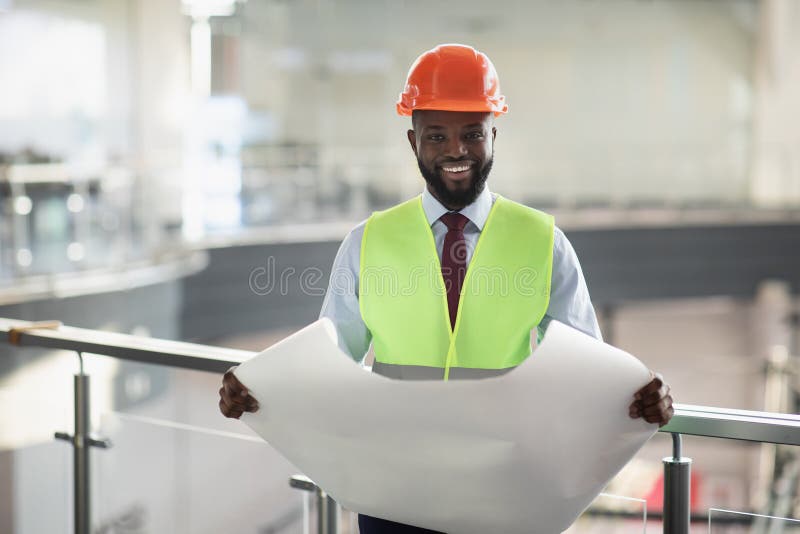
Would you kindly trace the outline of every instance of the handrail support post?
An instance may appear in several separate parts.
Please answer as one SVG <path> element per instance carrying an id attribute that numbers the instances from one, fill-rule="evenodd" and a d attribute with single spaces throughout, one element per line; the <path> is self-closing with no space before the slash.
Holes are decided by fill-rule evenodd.
<path id="1" fill-rule="evenodd" d="M 73 445 L 73 459 L 74 527 L 75 534 L 91 534 L 90 450 L 91 447 L 107 448 L 111 447 L 110 440 L 92 437 L 91 433 L 90 406 L 90 377 L 84 371 L 82 353 L 78 352 L 80 366 L 78 374 L 74 375 L 74 431 L 72 435 L 62 432 L 57 432 L 54 438 L 67 441 Z"/>
<path id="2" fill-rule="evenodd" d="M 317 534 L 338 534 L 339 528 L 339 507 L 337 502 L 321 488 L 306 476 L 302 475 L 294 475 L 289 480 L 290 486 L 297 489 L 314 493 L 316 498 L 317 520 Z"/>
<path id="3" fill-rule="evenodd" d="M 689 534 L 691 506 L 691 458 L 682 457 L 682 442 L 680 433 L 672 433 L 673 449 L 673 455 L 663 459 L 664 471 L 663 518 L 663 534 Z"/>

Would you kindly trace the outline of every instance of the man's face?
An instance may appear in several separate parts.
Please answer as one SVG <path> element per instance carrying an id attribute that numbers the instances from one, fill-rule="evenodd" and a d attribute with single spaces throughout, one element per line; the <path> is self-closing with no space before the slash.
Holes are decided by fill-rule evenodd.
<path id="1" fill-rule="evenodd" d="M 493 114 L 480 112 L 456 112 L 427 110 L 414 112 L 413 121 L 414 130 L 408 130 L 408 138 L 417 158 L 420 171 L 427 183 L 429 191 L 449 209 L 460 209 L 474 201 L 483 189 L 493 163 L 493 145 L 496 134 Z"/>

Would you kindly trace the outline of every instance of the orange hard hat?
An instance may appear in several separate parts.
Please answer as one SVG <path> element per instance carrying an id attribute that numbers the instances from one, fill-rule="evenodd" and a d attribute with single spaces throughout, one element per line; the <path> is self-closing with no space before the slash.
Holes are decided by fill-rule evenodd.
<path id="1" fill-rule="evenodd" d="M 430 110 L 492 112 L 497 116 L 508 111 L 504 96 L 500 94 L 499 80 L 493 64 L 486 55 L 469 46 L 458 44 L 445 44 L 436 47 L 420 55 L 412 65 L 409 71 L 405 87 L 396 105 L 398 115 L 410 116 L 413 110 Z"/>

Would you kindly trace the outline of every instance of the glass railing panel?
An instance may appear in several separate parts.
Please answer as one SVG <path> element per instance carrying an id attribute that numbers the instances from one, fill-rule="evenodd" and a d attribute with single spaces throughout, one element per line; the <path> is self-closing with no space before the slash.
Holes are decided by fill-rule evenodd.
<path id="1" fill-rule="evenodd" d="M 72 493 L 72 450 L 69 444 L 53 440 L 49 442 L 9 449 L 0 449 L 0 495 L 2 499 L 0 506 L 0 532 L 12 534 L 45 533 L 52 534 L 73 534 Z"/>
<path id="2" fill-rule="evenodd" d="M 643 499 L 601 493 L 575 522 L 564 534 L 642 534 L 646 532 L 647 512 L 647 501 Z M 343 534 L 359 534 L 358 521 L 358 514 L 343 507 L 339 507 L 338 533 Z M 305 494 L 312 496 L 305 506 L 306 522 L 310 527 L 312 533 L 317 532 L 317 501 L 310 492 Z"/>
<path id="3" fill-rule="evenodd" d="M 646 532 L 647 518 L 647 503 L 645 499 L 601 493 L 564 534 L 642 534 Z"/>
<path id="4" fill-rule="evenodd" d="M 257 436 L 211 429 L 130 414 L 108 413 L 101 419 L 100 432 L 114 443 L 111 449 L 92 451 L 95 470 L 93 499 L 95 510 L 95 530 L 113 533 L 124 526 L 133 531 L 196 534 L 226 532 L 266 532 L 286 534 L 304 533 L 304 493 L 289 487 L 289 477 L 298 471 Z"/>
<path id="5" fill-rule="evenodd" d="M 71 353 L 30 348 L 20 348 L 0 345 L 0 447 L 0 532 L 12 534 L 44 533 L 67 534 L 72 532 L 72 479 L 72 448 L 68 443 L 54 439 L 54 432 L 72 431 L 72 375 L 77 369 L 77 358 Z"/>
<path id="6" fill-rule="evenodd" d="M 787 534 L 800 533 L 800 519 L 780 517 L 729 510 L 710 508 L 708 515 L 708 534 Z"/>

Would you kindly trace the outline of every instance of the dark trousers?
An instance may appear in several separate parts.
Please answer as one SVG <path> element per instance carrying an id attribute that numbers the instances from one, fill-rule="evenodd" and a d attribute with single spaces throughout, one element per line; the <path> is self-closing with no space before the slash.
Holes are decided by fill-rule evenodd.
<path id="1" fill-rule="evenodd" d="M 361 534 L 444 534 L 431 530 L 394 522 L 365 515 L 359 514 L 358 519 L 359 529 Z"/>

